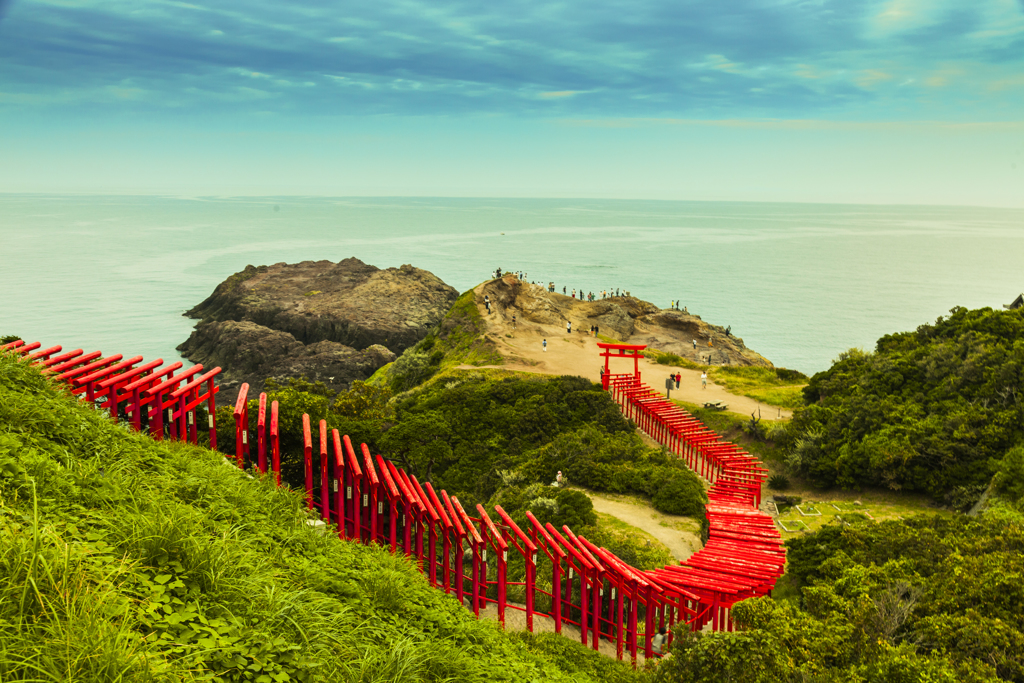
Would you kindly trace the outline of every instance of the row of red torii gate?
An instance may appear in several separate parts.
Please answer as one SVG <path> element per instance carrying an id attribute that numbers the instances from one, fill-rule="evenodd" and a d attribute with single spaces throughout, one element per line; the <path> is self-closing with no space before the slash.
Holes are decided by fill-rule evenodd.
<path id="1" fill-rule="evenodd" d="M 706 513 L 710 530 L 705 547 L 682 563 L 651 570 L 639 570 L 565 526 L 559 529 L 527 512 L 525 529 L 498 505 L 491 514 L 481 505 L 467 511 L 456 497 L 417 478 L 362 444 L 357 449 L 347 436 L 303 416 L 303 455 L 306 504 L 318 525 L 333 524 L 341 539 L 386 546 L 411 558 L 430 584 L 455 596 L 475 613 L 492 613 L 504 628 L 510 611 L 520 611 L 525 628 L 533 632 L 539 618 L 549 622 L 544 629 L 576 634 L 583 644 L 599 649 L 601 639 L 614 643 L 618 658 L 656 657 L 652 636 L 681 623 L 691 630 L 732 630 L 731 607 L 744 599 L 769 594 L 784 570 L 785 550 L 771 517 L 758 509 L 766 471 L 754 457 L 718 436 L 685 411 L 641 382 L 638 365 L 644 346 L 601 343 L 605 367 L 601 383 L 628 417 L 710 483 Z M 204 373 L 201 365 L 180 372 L 181 362 L 162 367 L 162 359 L 143 364 L 142 358 L 69 351 L 18 340 L 0 348 L 34 364 L 85 400 L 159 439 L 166 437 L 198 443 L 197 410 L 206 407 L 210 448 L 216 448 L 216 368 Z M 269 473 L 281 484 L 278 405 L 260 394 L 254 430 L 250 424 L 248 386 L 243 384 L 235 406 L 235 463 Z M 633 373 L 610 373 L 611 358 L 633 359 Z M 249 453 L 251 432 L 256 435 L 255 458 Z"/>

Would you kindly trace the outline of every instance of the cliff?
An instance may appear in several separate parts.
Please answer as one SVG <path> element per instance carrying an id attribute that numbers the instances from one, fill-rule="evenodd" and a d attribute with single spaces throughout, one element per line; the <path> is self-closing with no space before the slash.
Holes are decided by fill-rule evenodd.
<path id="1" fill-rule="evenodd" d="M 233 401 L 242 382 L 249 382 L 251 391 L 258 392 L 268 377 L 283 379 L 300 376 L 323 382 L 336 391 L 348 388 L 353 380 L 367 380 L 374 371 L 426 336 L 447 313 L 459 294 L 430 272 L 407 265 L 383 270 L 352 257 L 339 262 L 317 261 L 254 267 L 250 265 L 218 285 L 212 295 L 184 315 L 202 319 L 187 341 L 177 348 L 190 361 L 223 367 L 222 400 Z"/>
<path id="2" fill-rule="evenodd" d="M 482 305 L 485 295 L 496 304 L 496 311 L 503 321 L 516 315 L 518 326 L 525 331 L 532 324 L 540 327 L 555 326 L 563 329 L 568 320 L 576 332 L 588 331 L 592 325 L 598 326 L 600 334 L 631 344 L 645 344 L 655 350 L 672 353 L 697 362 L 710 353 L 713 364 L 724 365 L 773 367 L 771 362 L 756 352 L 746 347 L 742 339 L 727 332 L 725 328 L 705 322 L 699 316 L 675 310 L 661 309 L 651 303 L 626 295 L 588 302 L 553 292 L 548 292 L 544 287 L 522 282 L 510 273 L 500 278 L 486 282 L 477 290 L 477 302 Z"/>

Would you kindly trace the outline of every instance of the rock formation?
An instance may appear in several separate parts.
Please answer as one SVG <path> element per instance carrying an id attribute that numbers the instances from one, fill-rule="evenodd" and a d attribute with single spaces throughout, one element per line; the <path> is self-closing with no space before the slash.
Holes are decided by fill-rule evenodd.
<path id="1" fill-rule="evenodd" d="M 745 346 L 742 339 L 728 333 L 725 328 L 704 322 L 699 316 L 671 309 L 660 309 L 653 304 L 630 296 L 620 296 L 589 302 L 552 292 L 541 286 L 522 282 L 511 274 L 486 282 L 477 292 L 481 303 L 485 295 L 497 304 L 497 312 L 507 319 L 514 313 L 520 323 L 563 326 L 570 320 L 575 331 L 584 331 L 597 324 L 602 335 L 630 344 L 645 344 L 655 350 L 672 353 L 697 362 L 709 353 L 714 364 L 773 367 L 770 361 Z"/>
<path id="2" fill-rule="evenodd" d="M 431 273 L 408 265 L 382 270 L 352 257 L 337 263 L 325 261 L 247 267 L 219 284 L 211 296 L 184 315 L 202 319 L 190 337 L 178 348 L 187 359 L 209 366 L 218 365 L 224 369 L 221 402 L 233 401 L 242 382 L 249 382 L 251 393 L 261 390 L 267 378 L 304 377 L 312 381 L 322 381 L 334 390 L 347 389 L 353 380 L 363 380 L 428 334 L 455 302 L 459 293 Z"/>

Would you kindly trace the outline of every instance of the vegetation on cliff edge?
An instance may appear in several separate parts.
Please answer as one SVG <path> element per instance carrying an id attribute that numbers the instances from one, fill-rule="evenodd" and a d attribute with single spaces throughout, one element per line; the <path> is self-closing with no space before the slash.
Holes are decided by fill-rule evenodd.
<path id="1" fill-rule="evenodd" d="M 1024 440 L 1024 310 L 998 311 L 987 308 L 972 311 L 958 306 L 932 324 L 921 325 L 916 331 L 883 336 L 872 353 L 854 349 L 842 354 L 829 370 L 814 375 L 803 393 L 809 405 L 797 411 L 786 433 L 778 435 L 789 452 L 788 463 L 794 472 L 822 487 L 886 486 L 892 489 L 924 492 L 961 510 L 970 507 L 988 485 L 999 464 L 1010 449 Z"/>

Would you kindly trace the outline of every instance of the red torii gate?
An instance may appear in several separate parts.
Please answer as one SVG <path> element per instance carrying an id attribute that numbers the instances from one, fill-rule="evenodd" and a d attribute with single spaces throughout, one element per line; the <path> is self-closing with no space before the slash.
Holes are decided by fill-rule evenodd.
<path id="1" fill-rule="evenodd" d="M 605 358 L 604 366 L 604 370 L 602 374 L 602 388 L 607 391 L 609 388 L 610 377 L 609 362 L 611 357 L 632 358 L 634 362 L 634 370 L 633 377 L 639 382 L 640 374 L 638 363 L 639 359 L 644 358 L 642 351 L 646 349 L 646 345 L 637 345 L 606 343 L 600 342 L 596 345 L 604 351 L 599 355 Z M 618 351 L 618 353 L 612 353 L 612 351 Z"/>

